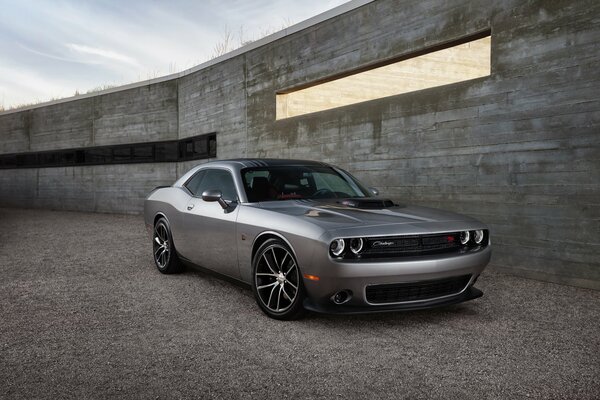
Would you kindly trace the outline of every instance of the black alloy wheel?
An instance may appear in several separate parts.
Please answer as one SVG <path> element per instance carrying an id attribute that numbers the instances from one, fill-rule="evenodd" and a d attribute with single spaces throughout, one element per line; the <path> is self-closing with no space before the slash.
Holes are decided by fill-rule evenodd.
<path id="1" fill-rule="evenodd" d="M 296 260 L 289 246 L 283 241 L 279 239 L 269 239 L 260 246 L 253 259 L 253 282 L 252 287 L 257 302 L 262 311 L 271 318 L 283 320 L 291 320 L 300 318 L 305 312 L 303 305 L 305 295 L 300 271 Z"/>
<path id="2" fill-rule="evenodd" d="M 161 273 L 168 274 L 176 273 L 181 271 L 182 265 L 175 251 L 169 226 L 165 218 L 161 218 L 155 223 L 153 234 L 153 247 L 154 261 L 157 268 Z"/>

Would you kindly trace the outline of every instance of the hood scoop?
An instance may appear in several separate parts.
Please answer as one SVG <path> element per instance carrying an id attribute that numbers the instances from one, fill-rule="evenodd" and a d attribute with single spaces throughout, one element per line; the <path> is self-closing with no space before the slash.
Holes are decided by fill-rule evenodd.
<path id="1" fill-rule="evenodd" d="M 382 209 L 396 206 L 391 200 L 387 199 L 345 199 L 336 202 L 336 203 L 349 207 L 360 209 Z"/>

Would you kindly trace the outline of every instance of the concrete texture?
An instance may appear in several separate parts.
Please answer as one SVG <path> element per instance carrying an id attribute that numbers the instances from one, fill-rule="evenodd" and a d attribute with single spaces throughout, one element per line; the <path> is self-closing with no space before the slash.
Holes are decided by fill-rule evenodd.
<path id="1" fill-rule="evenodd" d="M 171 276 L 160 275 L 152 263 L 150 243 L 140 216 L 131 216 L 0 208 L 0 398 L 12 399 L 51 398 L 237 398 L 257 399 L 314 398 L 465 399 L 548 398 L 595 399 L 600 391 L 600 308 L 600 292 L 516 278 L 491 271 L 484 272 L 477 284 L 486 295 L 475 301 L 436 310 L 356 316 L 328 316 L 313 314 L 297 322 L 280 322 L 269 319 L 259 311 L 250 291 L 194 270 Z"/>
<path id="2" fill-rule="evenodd" d="M 600 1 L 529 1 L 507 0 L 491 3 L 483 0 L 421 1 L 378 0 L 173 80 L 152 83 L 146 86 L 0 115 L 0 152 L 5 153 L 150 140 L 173 139 L 217 131 L 217 158 L 248 157 L 308 158 L 328 161 L 355 172 L 357 176 L 394 200 L 450 209 L 477 217 L 490 225 L 495 249 L 493 265 L 519 275 L 600 289 L 600 181 L 600 101 L 597 94 L 600 89 Z M 478 33 L 491 31 L 491 76 L 276 121 L 276 94 L 392 59 L 409 55 Z M 99 172 L 102 185 L 96 186 L 96 175 L 84 176 L 87 170 L 28 171 L 0 170 L 0 205 L 136 213 L 142 209 L 142 194 L 158 184 L 170 184 L 186 170 L 183 165 L 154 165 L 155 179 L 150 178 L 147 164 L 121 167 L 116 174 Z M 67 190 L 56 190 L 58 174 Z M 90 188 L 92 194 L 81 190 L 77 195 L 76 187 Z"/>

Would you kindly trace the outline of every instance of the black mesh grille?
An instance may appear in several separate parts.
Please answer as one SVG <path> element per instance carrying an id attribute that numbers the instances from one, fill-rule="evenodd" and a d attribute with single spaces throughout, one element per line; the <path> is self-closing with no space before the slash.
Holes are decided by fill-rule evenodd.
<path id="1" fill-rule="evenodd" d="M 460 238 L 458 232 L 440 234 L 391 237 L 369 238 L 366 239 L 365 248 L 361 254 L 363 258 L 380 257 L 387 257 L 411 255 L 419 255 L 458 251 L 460 248 Z"/>
<path id="2" fill-rule="evenodd" d="M 467 285 L 471 277 L 469 274 L 463 276 L 434 280 L 393 284 L 375 285 L 367 286 L 366 291 L 367 302 L 375 304 L 392 303 L 409 301 L 424 300 L 460 293 Z"/>

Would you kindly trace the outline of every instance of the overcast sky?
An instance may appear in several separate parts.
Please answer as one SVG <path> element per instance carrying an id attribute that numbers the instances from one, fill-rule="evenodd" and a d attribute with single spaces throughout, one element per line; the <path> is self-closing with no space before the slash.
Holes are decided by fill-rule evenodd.
<path id="1" fill-rule="evenodd" d="M 227 28 L 234 36 L 234 44 L 239 45 L 241 28 L 245 40 L 256 39 L 281 28 L 304 20 L 347 2 L 343 0 L 173 0 L 166 1 L 120 0 L 64 0 L 60 1 L 34 0 L 0 0 L 0 106 L 7 108 L 17 105 L 49 100 L 55 98 L 72 96 L 77 89 L 81 93 L 103 85 L 119 85 L 165 75 L 186 69 L 210 59 L 217 43 L 221 42 Z"/>

